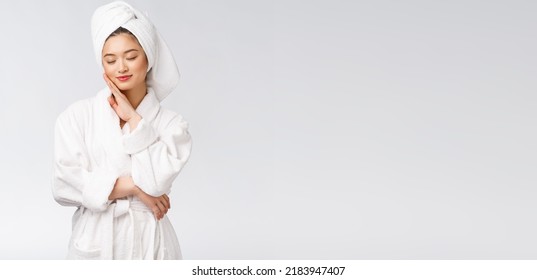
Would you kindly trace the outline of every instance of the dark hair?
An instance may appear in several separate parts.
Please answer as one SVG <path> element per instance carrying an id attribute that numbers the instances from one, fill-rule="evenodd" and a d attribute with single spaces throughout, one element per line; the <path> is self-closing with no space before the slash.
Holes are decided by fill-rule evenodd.
<path id="1" fill-rule="evenodd" d="M 122 34 L 127 34 L 132 36 L 137 40 L 136 36 L 131 32 L 127 29 L 122 27 L 119 27 L 109 35 L 105 41 L 109 39 L 111 37 L 116 36 Z"/>

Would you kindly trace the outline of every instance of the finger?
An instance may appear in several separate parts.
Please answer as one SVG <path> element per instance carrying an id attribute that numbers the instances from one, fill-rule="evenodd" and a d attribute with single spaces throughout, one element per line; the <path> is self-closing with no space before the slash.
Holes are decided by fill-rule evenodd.
<path id="1" fill-rule="evenodd" d="M 168 208 L 165 208 L 165 210 L 162 214 L 162 217 L 161 218 L 165 216 L 163 215 L 166 215 L 168 211 Z"/>
<path id="2" fill-rule="evenodd" d="M 164 195 L 168 203 L 168 208 L 171 208 L 171 202 L 169 196 L 165 194 L 166 195 Z"/>
<path id="3" fill-rule="evenodd" d="M 115 101 L 114 99 L 109 99 L 110 106 L 115 110 L 117 110 L 115 109 L 119 106 L 118 105 Z"/>
<path id="4" fill-rule="evenodd" d="M 165 194 L 164 196 L 163 194 L 162 199 L 166 208 L 169 209 L 170 207 L 170 203 L 169 199 Z"/>
<path id="5" fill-rule="evenodd" d="M 112 95 L 108 97 L 108 100 L 110 104 L 112 107 L 117 106 L 117 101 L 116 103 L 115 97 L 116 96 Z"/>
<path id="6" fill-rule="evenodd" d="M 157 202 L 157 206 L 158 206 L 160 211 L 162 212 L 160 213 L 166 214 L 168 210 L 168 209 L 165 204 L 162 200 L 158 200 Z"/>
<path id="7" fill-rule="evenodd" d="M 156 215 L 157 220 L 159 220 L 163 215 L 163 211 L 164 213 L 163 209 L 161 209 L 160 203 L 157 201 L 156 201 L 154 206 L 153 206 L 156 210 L 153 211 L 157 214 Z"/>
<path id="8" fill-rule="evenodd" d="M 122 94 L 118 87 L 114 84 L 112 80 L 105 74 L 107 73 L 103 73 L 103 77 L 109 88 L 114 96 L 122 96 Z"/>
<path id="9" fill-rule="evenodd" d="M 110 86 L 111 86 L 111 89 L 114 89 L 118 87 L 114 87 L 115 85 L 111 79 L 105 74 L 107 73 L 103 73 L 103 77 L 106 83 Z"/>
<path id="10" fill-rule="evenodd" d="M 106 74 L 107 73 L 103 73 L 103 78 L 107 84 L 108 84 L 108 83 L 110 80 Z"/>
<path id="11" fill-rule="evenodd" d="M 111 81 L 106 74 L 107 73 L 103 73 L 103 78 L 105 82 L 111 91 L 113 91 L 112 83 Z"/>
<path id="12" fill-rule="evenodd" d="M 153 214 L 154 212 L 155 219 L 159 220 L 160 218 L 161 213 L 158 207 L 155 205 L 152 210 Z"/>
<path id="13" fill-rule="evenodd" d="M 164 198 L 161 198 L 159 201 L 159 202 L 164 208 L 166 212 L 167 212 L 169 208 L 168 203 Z"/>
<path id="14" fill-rule="evenodd" d="M 168 195 L 166 194 L 163 195 L 168 202 L 169 204 L 170 200 L 170 199 Z"/>

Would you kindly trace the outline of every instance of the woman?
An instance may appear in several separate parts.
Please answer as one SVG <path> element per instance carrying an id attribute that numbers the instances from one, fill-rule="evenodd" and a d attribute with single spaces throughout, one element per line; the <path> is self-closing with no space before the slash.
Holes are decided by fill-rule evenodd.
<path id="1" fill-rule="evenodd" d="M 171 52 L 146 16 L 124 2 L 114 2 L 98 8 L 92 18 L 92 33 L 97 60 L 104 68 L 103 78 L 108 86 L 95 96 L 75 102 L 58 116 L 55 127 L 55 171 L 53 189 L 54 198 L 61 205 L 78 207 L 73 217 L 73 229 L 68 252 L 68 259 L 178 259 L 182 258 L 176 234 L 166 214 L 170 207 L 169 194 L 172 183 L 189 158 L 191 147 L 191 141 L 187 123 L 180 115 L 160 107 L 160 102 L 178 85 L 179 73 Z"/>

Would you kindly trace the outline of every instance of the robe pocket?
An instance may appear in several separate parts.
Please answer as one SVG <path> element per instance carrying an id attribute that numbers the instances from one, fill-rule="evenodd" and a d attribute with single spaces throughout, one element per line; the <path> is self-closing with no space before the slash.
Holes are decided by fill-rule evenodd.
<path id="1" fill-rule="evenodd" d="M 101 249 L 99 248 L 85 248 L 76 242 L 74 242 L 69 250 L 69 254 L 68 258 L 70 259 L 74 259 L 89 260 L 96 259 L 94 260 L 100 259 L 101 253 Z"/>
<path id="2" fill-rule="evenodd" d="M 101 239 L 102 237 L 100 233 L 100 220 L 99 215 L 95 215 L 90 212 L 86 211 L 80 217 L 77 221 L 72 233 L 67 259 L 100 259 L 102 254 L 102 247 Z"/>

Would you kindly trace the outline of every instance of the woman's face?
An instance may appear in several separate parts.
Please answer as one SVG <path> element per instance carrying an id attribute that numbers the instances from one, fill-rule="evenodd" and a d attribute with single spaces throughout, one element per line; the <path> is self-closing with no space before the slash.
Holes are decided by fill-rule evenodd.
<path id="1" fill-rule="evenodd" d="M 121 91 L 127 91 L 141 86 L 145 86 L 145 82 L 148 64 L 145 53 L 135 37 L 129 34 L 122 33 L 108 38 L 104 45 L 102 53 L 102 63 L 105 73 L 118 87 Z"/>

